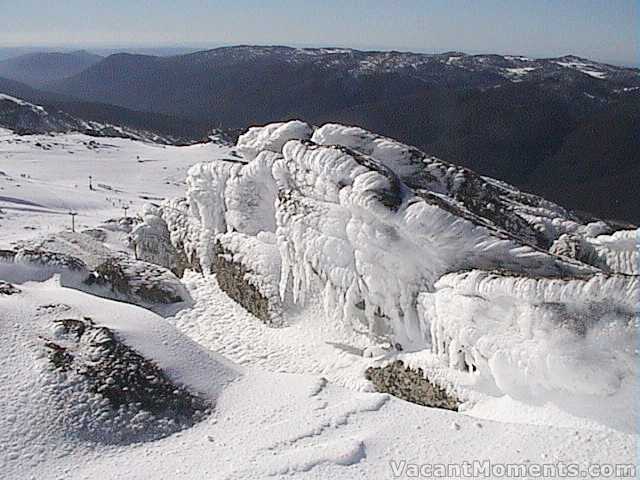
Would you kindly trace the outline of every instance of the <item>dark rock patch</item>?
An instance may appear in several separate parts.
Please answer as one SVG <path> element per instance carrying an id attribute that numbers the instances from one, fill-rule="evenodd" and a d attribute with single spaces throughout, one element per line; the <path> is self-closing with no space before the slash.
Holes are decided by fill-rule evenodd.
<path id="1" fill-rule="evenodd" d="M 54 340 L 45 339 L 44 345 L 51 368 L 76 388 L 80 385 L 92 396 L 92 403 L 87 401 L 85 408 L 100 410 L 100 414 L 88 423 L 77 422 L 91 437 L 109 443 L 125 443 L 161 437 L 191 426 L 206 417 L 211 412 L 211 403 L 192 393 L 182 386 L 174 384 L 155 363 L 147 359 L 122 342 L 114 332 L 104 326 L 97 326 L 88 316 L 81 319 L 69 318 L 54 320 Z M 70 418 L 69 423 L 76 426 L 76 419 Z M 110 419 L 104 424 L 100 423 L 103 417 Z M 78 411 L 79 416 L 88 413 Z"/>
<path id="2" fill-rule="evenodd" d="M 245 278 L 248 272 L 244 265 L 239 264 L 229 259 L 233 256 L 218 242 L 216 242 L 215 267 L 215 273 L 219 286 L 228 296 L 266 324 L 271 325 L 274 323 L 271 315 L 269 301 L 259 292 L 257 288 L 249 283 Z"/>
<path id="3" fill-rule="evenodd" d="M 21 290 L 9 283 L 4 281 L 0 280 L 0 295 L 12 295 L 17 294 L 21 292 Z"/>
<path id="4" fill-rule="evenodd" d="M 12 250 L 0 249 L 0 261 L 2 261 L 12 263 L 14 260 L 16 255 L 16 251 Z"/>
<path id="5" fill-rule="evenodd" d="M 116 295 L 132 303 L 161 304 L 173 304 L 189 300 L 188 295 L 181 286 L 179 280 L 169 271 L 162 267 L 145 262 L 128 259 L 124 257 L 118 258 L 113 257 L 107 260 L 94 270 L 84 283 L 89 286 L 98 286 L 108 288 Z"/>
<path id="6" fill-rule="evenodd" d="M 383 367 L 370 367 L 366 370 L 365 377 L 373 383 L 377 391 L 390 394 L 407 401 L 429 407 L 458 411 L 460 401 L 440 387 L 428 380 L 421 369 L 414 370 L 404 366 L 403 361 L 397 360 Z"/>

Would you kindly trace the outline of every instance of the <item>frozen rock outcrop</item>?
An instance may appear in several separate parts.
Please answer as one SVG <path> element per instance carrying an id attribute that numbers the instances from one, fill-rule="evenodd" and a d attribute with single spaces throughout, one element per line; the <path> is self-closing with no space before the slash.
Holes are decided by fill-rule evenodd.
<path id="1" fill-rule="evenodd" d="M 131 245 L 134 250 L 136 258 L 144 261 L 162 266 L 169 269 L 178 276 L 181 277 L 186 267 L 186 260 L 184 257 L 184 250 L 180 251 L 173 244 L 167 223 L 162 217 L 162 210 L 151 205 L 145 205 L 143 213 L 143 222 L 139 224 L 131 231 L 130 238 Z"/>
<path id="2" fill-rule="evenodd" d="M 65 285 L 76 286 L 82 283 L 90 274 L 90 269 L 84 261 L 66 253 L 51 251 L 37 247 L 33 248 L 19 248 L 15 250 L 4 250 L 0 257 L 0 277 L 11 282 L 21 283 L 27 281 L 42 281 L 58 274 Z"/>
<path id="3" fill-rule="evenodd" d="M 139 260 L 132 259 L 124 255 L 118 255 L 109 259 L 95 269 L 84 282 L 82 289 L 107 298 L 111 298 L 143 306 L 157 312 L 170 314 L 182 306 L 189 305 L 192 301 L 190 294 L 184 286 L 174 274 L 166 268 Z"/>
<path id="4" fill-rule="evenodd" d="M 220 286 L 229 296 L 262 321 L 271 326 L 282 326 L 283 305 L 278 290 L 280 271 L 280 258 L 274 235 L 262 232 L 258 236 L 254 237 L 235 232 L 232 232 L 218 236 L 217 246 L 215 269 L 217 279 Z"/>
<path id="5" fill-rule="evenodd" d="M 214 409 L 218 398 L 227 385 L 241 375 L 242 369 L 184 336 L 168 322 L 148 310 L 122 302 L 113 301 L 61 286 L 58 278 L 43 282 L 30 282 L 18 286 L 20 293 L 12 295 L 0 295 L 0 326 L 5 342 L 0 352 L 3 382 L 0 398 L 4 415 L 0 419 L 1 432 L 7 444 L 31 453 L 39 462 L 44 453 L 67 454 L 77 448 L 99 449 L 100 444 L 122 444 L 157 440 L 196 423 Z"/>
<path id="6" fill-rule="evenodd" d="M 204 267 L 213 265 L 221 285 L 234 298 L 264 321 L 274 309 L 284 313 L 293 302 L 303 306 L 307 298 L 322 299 L 327 321 L 338 322 L 405 352 L 429 349 L 452 371 L 489 382 L 493 388 L 520 398 L 536 399 L 568 394 L 598 397 L 624 391 L 631 375 L 634 352 L 631 341 L 638 298 L 636 230 L 615 232 L 615 226 L 576 214 L 542 198 L 521 192 L 512 186 L 430 156 L 414 148 L 359 128 L 330 124 L 315 129 L 296 121 L 253 128 L 239 140 L 237 151 L 243 155 L 232 161 L 209 162 L 194 166 L 189 172 L 187 195 L 191 227 L 180 230 L 201 251 L 212 251 L 211 245 L 217 245 L 217 255 L 200 256 Z"/>
<path id="7" fill-rule="evenodd" d="M 68 424 L 76 426 L 78 435 L 100 442 L 113 443 L 127 443 L 164 437 L 174 432 L 191 426 L 204 418 L 211 411 L 213 404 L 171 381 L 155 363 L 145 358 L 126 344 L 109 328 L 96 325 L 89 316 L 81 318 L 57 318 L 52 321 L 52 338 L 45 338 L 43 344 L 51 371 L 46 373 L 55 377 L 54 381 L 61 384 L 53 401 L 65 407 L 68 417 Z M 67 405 L 73 397 L 86 400 L 78 405 Z"/>
<path id="8" fill-rule="evenodd" d="M 341 145 L 322 146 L 311 142 L 291 140 L 283 149 L 283 159 L 275 164 L 273 171 L 280 190 L 277 213 L 277 236 L 282 257 L 281 294 L 291 275 L 294 301 L 300 299 L 311 289 L 311 278 L 318 277 L 325 286 L 324 295 L 328 310 L 345 319 L 360 319 L 373 336 L 392 332 L 393 342 L 410 349 L 423 348 L 428 345 L 428 326 L 417 315 L 415 308 L 417 295 L 422 291 L 430 291 L 439 277 L 446 273 L 467 268 L 502 268 L 517 272 L 551 276 L 584 275 L 596 269 L 556 256 L 487 221 L 477 218 L 443 194 L 413 190 L 389 167 L 376 159 Z M 382 332 L 374 311 L 380 311 L 387 321 Z M 364 304 L 364 316 L 354 307 Z"/>
<path id="9" fill-rule="evenodd" d="M 145 307 L 162 314 L 172 314 L 176 310 L 191 303 L 191 296 L 176 276 L 168 269 L 158 265 L 135 259 L 125 253 L 113 251 L 92 237 L 81 233 L 60 232 L 60 234 L 45 238 L 31 245 L 12 250 L 0 250 L 0 277 L 15 283 L 23 283 L 29 281 L 44 281 L 57 274 L 63 286 L 89 292 L 99 296 L 124 301 Z"/>
<path id="10" fill-rule="evenodd" d="M 250 161 L 256 158 L 261 152 L 266 151 L 279 153 L 286 142 L 293 139 L 309 139 L 313 134 L 313 128 L 307 124 L 298 120 L 288 122 L 272 123 L 263 127 L 251 127 L 242 135 L 238 138 L 237 145 L 237 151 L 241 153 L 243 157 Z"/>
<path id="11" fill-rule="evenodd" d="M 597 267 L 607 272 L 640 275 L 639 236 L 638 230 L 621 230 L 610 234 L 603 234 L 595 236 L 589 236 L 582 234 L 564 234 L 557 239 L 551 247 L 550 251 L 559 255 L 563 255 Z"/>
<path id="12" fill-rule="evenodd" d="M 398 360 L 383 366 L 369 367 L 366 372 L 366 378 L 371 381 L 379 392 L 391 394 L 410 402 L 425 406 L 457 411 L 461 402 L 453 395 L 444 389 L 428 380 L 421 369 L 414 370 L 404 365 L 403 361 Z"/>
<path id="13" fill-rule="evenodd" d="M 443 194 L 450 209 L 456 210 L 456 214 L 469 218 L 476 223 L 507 231 L 509 235 L 536 246 L 547 249 L 560 233 L 573 231 L 582 227 L 581 219 L 562 207 L 537 196 L 525 193 L 508 184 L 487 177 L 483 177 L 468 169 L 429 155 L 415 148 L 357 127 L 334 124 L 326 124 L 315 131 L 311 140 L 320 145 L 342 145 L 374 158 L 395 172 L 403 182 L 419 195 Z"/>
<path id="14" fill-rule="evenodd" d="M 639 326 L 636 315 L 640 278 L 634 276 L 598 274 L 582 278 L 553 278 L 474 270 L 446 275 L 436 282 L 434 293 L 422 293 L 419 297 L 421 316 L 430 322 L 432 350 L 450 367 L 493 379 L 501 390 L 516 398 L 544 398 L 551 394 L 565 394 L 609 396 L 619 391 L 625 383 L 633 382 L 636 343 L 635 334 Z"/>

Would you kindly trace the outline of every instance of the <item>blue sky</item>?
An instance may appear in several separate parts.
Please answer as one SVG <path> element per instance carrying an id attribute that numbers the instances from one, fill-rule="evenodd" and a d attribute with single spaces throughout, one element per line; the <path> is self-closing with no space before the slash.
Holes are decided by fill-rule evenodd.
<path id="1" fill-rule="evenodd" d="M 525 54 L 535 56 L 554 56 L 570 53 L 615 63 L 639 64 L 640 1 L 636 0 L 380 0 L 217 0 L 0 0 L 0 47 L 17 46 L 163 46 L 174 45 L 206 47 L 233 44 L 285 44 L 299 46 L 338 46 L 379 49 L 398 49 L 431 52 L 458 50 L 474 53 L 485 52 Z"/>

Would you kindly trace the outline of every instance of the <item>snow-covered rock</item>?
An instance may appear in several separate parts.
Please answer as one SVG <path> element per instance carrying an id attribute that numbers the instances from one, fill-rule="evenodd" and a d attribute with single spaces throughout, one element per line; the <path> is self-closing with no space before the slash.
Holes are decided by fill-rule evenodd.
<path id="1" fill-rule="evenodd" d="M 361 128 L 336 124 L 326 124 L 315 131 L 311 140 L 321 145 L 343 145 L 370 156 L 381 162 L 396 173 L 404 183 L 419 194 L 444 194 L 443 202 L 458 215 L 468 218 L 476 223 L 502 230 L 523 241 L 546 249 L 560 233 L 577 230 L 581 225 L 578 217 L 562 207 L 537 196 L 520 191 L 510 185 L 487 177 L 483 177 L 468 169 L 425 154 L 419 150 L 387 137 L 375 134 Z"/>
<path id="2" fill-rule="evenodd" d="M 373 336 L 389 335 L 404 348 L 423 348 L 427 346 L 428 329 L 415 313 L 416 297 L 422 291 L 430 291 L 441 274 L 468 268 L 501 268 L 519 272 L 555 276 L 585 274 L 596 269 L 557 257 L 486 221 L 460 211 L 445 194 L 410 189 L 391 169 L 374 158 L 343 146 L 323 146 L 303 141 L 290 141 L 283 147 L 284 158 L 273 166 L 280 190 L 277 214 L 279 247 L 283 257 L 281 282 L 282 294 L 291 274 L 294 300 L 301 299 L 309 288 L 311 275 L 319 276 L 326 285 L 324 294 L 328 309 L 348 321 L 360 319 Z M 354 306 L 364 303 L 364 316 Z M 380 323 L 378 310 L 386 320 Z"/>
<path id="3" fill-rule="evenodd" d="M 262 232 L 258 236 L 254 237 L 235 232 L 230 232 L 217 237 L 217 246 L 215 270 L 219 285 L 229 296 L 262 321 L 272 326 L 278 326 L 282 324 L 283 303 L 280 297 L 278 287 L 280 280 L 280 258 L 274 234 Z"/>
<path id="4" fill-rule="evenodd" d="M 54 275 L 59 275 L 63 284 L 70 286 L 78 286 L 90 276 L 90 269 L 81 259 L 65 253 L 48 251 L 40 248 L 21 248 L 15 251 L 7 250 L 0 257 L 0 278 L 16 283 L 20 283 L 28 281 L 42 281 L 48 279 Z"/>
<path id="5" fill-rule="evenodd" d="M 170 235 L 170 240 L 176 249 L 177 258 L 176 261 L 180 266 L 181 258 L 185 263 L 184 267 L 198 271 L 202 271 L 200 259 L 201 253 L 199 253 L 201 232 L 202 228 L 200 222 L 194 220 L 190 212 L 190 207 L 187 199 L 182 197 L 164 201 L 159 212 L 162 219 L 165 223 Z M 209 256 L 205 252 L 205 256 Z"/>
<path id="6" fill-rule="evenodd" d="M 299 121 L 254 127 L 238 140 L 238 148 L 248 163 L 219 161 L 194 166 L 189 173 L 187 195 L 193 217 L 200 225 L 200 250 L 211 251 L 210 243 L 226 232 L 238 231 L 249 237 L 274 230 L 281 258 L 280 297 L 284 300 L 289 289 L 294 302 L 302 302 L 311 289 L 311 277 L 326 285 L 321 293 L 328 313 L 377 338 L 389 338 L 392 344 L 412 349 L 429 347 L 430 322 L 417 316 L 417 296 L 422 292 L 431 292 L 441 275 L 465 269 L 500 269 L 516 273 L 549 277 L 584 276 L 598 272 L 601 268 L 547 250 L 560 235 L 570 233 L 588 234 L 595 228 L 561 207 L 536 196 L 523 193 L 513 187 L 427 155 L 414 148 L 356 127 L 328 124 L 315 130 Z M 608 232 L 604 223 L 598 232 Z"/>
<path id="7" fill-rule="evenodd" d="M 639 288 L 637 274 L 636 231 L 613 232 L 613 227 L 602 221 L 584 222 L 579 216 L 547 200 L 518 191 L 515 187 L 429 156 L 416 149 L 357 127 L 328 124 L 314 130 L 297 122 L 252 128 L 238 143 L 246 161 L 216 161 L 194 166 L 189 173 L 187 193 L 192 225 L 203 251 L 214 241 L 219 247 L 218 284 L 250 311 L 262 318 L 268 305 L 278 305 L 278 312 L 320 298 L 328 321 L 337 322 L 379 344 L 410 352 L 430 349 L 445 367 L 469 376 L 471 382 L 490 384 L 493 390 L 532 402 L 568 394 L 596 398 L 612 394 L 626 403 L 635 355 L 630 338 Z"/>
<path id="8" fill-rule="evenodd" d="M 164 315 L 173 314 L 176 310 L 191 304 L 191 297 L 182 283 L 171 271 L 161 266 L 138 260 L 133 259 L 125 255 L 115 255 L 96 268 L 88 277 L 80 288 L 98 295 L 128 302 L 148 308 Z"/>
<path id="9" fill-rule="evenodd" d="M 104 299 L 61 286 L 58 278 L 42 283 L 27 283 L 19 286 L 20 294 L 7 296 L 0 294 L 0 359 L 2 379 L 0 428 L 5 449 L 0 456 L 6 478 L 18 478 L 18 468 L 6 448 L 19 451 L 17 457 L 31 458 L 31 468 L 64 452 L 68 455 L 86 445 L 93 449 L 105 444 L 124 444 L 158 439 L 190 426 L 206 417 L 227 385 L 242 374 L 241 369 L 218 355 L 201 347 L 181 334 L 169 323 L 147 310 L 127 304 Z"/>
<path id="10" fill-rule="evenodd" d="M 274 163 L 282 156 L 266 150 L 257 155 L 254 160 L 238 169 L 234 170 L 227 182 L 225 193 L 226 208 L 225 217 L 229 230 L 255 236 L 261 232 L 276 232 L 276 221 L 275 216 L 278 191 L 275 181 L 271 174 Z"/>
<path id="11" fill-rule="evenodd" d="M 307 124 L 298 120 L 294 120 L 289 122 L 272 123 L 263 127 L 251 127 L 242 135 L 238 138 L 237 145 L 237 149 L 246 159 L 250 161 L 256 158 L 260 152 L 265 151 L 276 152 L 280 152 L 287 141 L 293 139 L 310 139 L 313 133 L 313 129 Z"/>
<path id="12" fill-rule="evenodd" d="M 635 380 L 636 345 L 635 334 L 639 326 L 636 316 L 640 279 L 634 276 L 599 274 L 583 278 L 551 278 L 515 275 L 511 273 L 476 271 L 447 274 L 436 283 L 434 293 L 422 293 L 419 297 L 421 317 L 430 324 L 432 350 L 450 367 L 493 380 L 501 391 L 515 398 L 540 400 L 563 395 L 610 397 L 627 389 Z"/>
<path id="13" fill-rule="evenodd" d="M 60 281 L 63 286 L 89 292 L 99 296 L 123 301 L 143 306 L 163 315 L 173 314 L 177 309 L 191 304 L 191 298 L 185 287 L 170 270 L 162 266 L 135 259 L 126 253 L 113 251 L 89 235 L 71 232 L 60 232 L 60 234 L 45 238 L 16 250 L 0 250 L 0 278 L 16 283 L 47 280 L 55 275 L 59 276 Z"/>
<path id="14" fill-rule="evenodd" d="M 159 209 L 150 205 L 146 205 L 143 212 L 143 222 L 135 227 L 131 232 L 130 239 L 136 258 L 144 261 L 162 266 L 169 269 L 177 275 L 182 276 L 184 269 L 184 259 L 182 263 L 178 257 L 179 253 L 171 240 L 171 236 L 166 221 L 161 217 L 162 213 Z"/>
<path id="15" fill-rule="evenodd" d="M 640 275 L 640 266 L 638 230 L 620 230 L 610 234 L 605 234 L 594 236 L 590 236 L 582 234 L 564 234 L 555 241 L 550 251 L 557 254 L 566 256 L 597 267 L 608 272 Z"/>

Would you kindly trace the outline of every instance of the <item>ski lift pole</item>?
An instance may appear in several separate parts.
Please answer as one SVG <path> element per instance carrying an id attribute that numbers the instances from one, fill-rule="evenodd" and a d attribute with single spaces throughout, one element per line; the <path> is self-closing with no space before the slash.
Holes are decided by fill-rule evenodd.
<path id="1" fill-rule="evenodd" d="M 75 232 L 75 216 L 78 214 L 75 212 L 69 212 L 69 214 L 71 217 L 71 228 L 72 232 Z"/>

